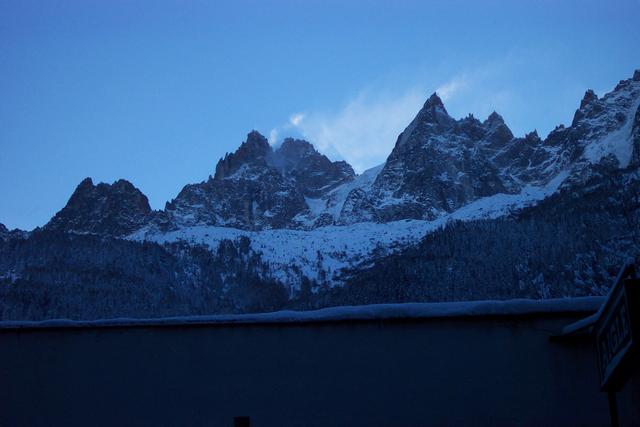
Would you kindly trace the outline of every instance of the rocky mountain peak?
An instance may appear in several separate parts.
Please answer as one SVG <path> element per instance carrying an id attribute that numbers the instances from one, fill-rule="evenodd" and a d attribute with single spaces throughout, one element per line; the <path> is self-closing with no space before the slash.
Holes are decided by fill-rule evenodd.
<path id="1" fill-rule="evenodd" d="M 250 152 L 254 152 L 256 154 L 264 153 L 268 152 L 270 147 L 267 138 L 255 130 L 248 133 L 245 143 L 241 145 L 240 150 L 244 149 Z"/>
<path id="2" fill-rule="evenodd" d="M 495 110 L 482 122 L 471 114 L 458 120 L 450 117 L 441 99 L 435 92 L 430 96 L 412 121 L 400 135 L 385 164 L 364 179 L 356 176 L 350 165 L 343 161 L 332 161 L 303 139 L 286 138 L 280 146 L 272 148 L 265 137 L 255 130 L 248 133 L 245 141 L 232 153 L 228 153 L 217 163 L 214 177 L 203 183 L 187 185 L 162 213 L 151 213 L 146 198 L 128 181 L 94 185 L 90 177 L 82 181 L 63 210 L 54 217 L 46 227 L 83 232 L 96 232 L 114 229 L 113 235 L 122 235 L 144 219 L 157 228 L 176 229 L 197 225 L 213 225 L 255 230 L 270 228 L 307 227 L 368 221 L 384 222 L 410 218 L 431 220 L 460 208 L 480 198 L 502 193 L 515 195 L 528 185 L 544 186 L 561 171 L 574 174 L 574 170 L 584 170 L 589 177 L 591 163 L 596 166 L 608 154 L 615 154 L 619 165 L 640 164 L 640 69 L 630 79 L 624 80 L 611 92 L 599 98 L 591 89 L 585 92 L 571 126 L 558 126 L 542 141 L 536 130 L 516 139 L 502 117 Z M 632 153 L 606 137 L 613 132 L 633 141 Z"/>
<path id="3" fill-rule="evenodd" d="M 64 208 L 55 215 L 44 228 L 84 233 L 109 234 L 115 236 L 123 235 L 134 231 L 144 223 L 151 211 L 147 197 L 128 181 L 121 179 L 111 184 L 101 183 L 94 185 L 91 178 L 85 178 L 77 187 Z"/>
<path id="4" fill-rule="evenodd" d="M 493 148 L 497 148 L 503 146 L 514 138 L 513 134 L 504 121 L 503 117 L 494 111 L 489 116 L 482 124 L 485 130 L 484 140 L 485 138 Z"/>
<path id="5" fill-rule="evenodd" d="M 78 185 L 72 194 L 68 202 L 70 204 L 81 203 L 84 198 L 88 197 L 89 194 L 95 190 L 95 187 L 92 178 L 88 177 L 82 180 Z"/>
<path id="6" fill-rule="evenodd" d="M 602 109 L 600 105 L 598 97 L 592 89 L 588 89 L 585 93 L 580 103 L 579 107 L 576 111 L 572 122 L 572 126 L 576 126 L 579 121 L 584 118 L 599 113 Z M 621 82 L 616 89 L 621 89 L 620 85 L 625 82 Z"/>
<path id="7" fill-rule="evenodd" d="M 314 148 L 312 144 L 302 139 L 286 138 L 278 148 L 272 149 L 266 138 L 255 131 L 248 134 L 247 139 L 234 153 L 228 154 L 218 162 L 214 178 L 204 183 L 185 186 L 178 196 L 167 205 L 165 210 L 173 227 L 196 225 L 221 225 L 247 229 L 281 228 L 292 224 L 293 218 L 309 210 L 304 197 L 315 198 L 320 197 L 334 188 L 353 179 L 355 172 L 346 162 L 333 162 Z"/>
<path id="8" fill-rule="evenodd" d="M 335 187 L 353 178 L 355 173 L 350 165 L 343 161 L 333 162 L 325 156 L 317 151 L 312 144 L 304 140 L 290 138 L 286 138 L 280 147 L 271 154 L 268 159 L 269 164 L 277 169 L 284 175 L 294 181 L 300 192 L 310 197 L 317 197 Z"/>
<path id="9" fill-rule="evenodd" d="M 442 133 L 455 126 L 456 122 L 448 113 L 440 97 L 434 92 L 425 102 L 423 106 L 411 123 L 407 127 L 399 136 L 395 146 L 401 146 L 410 141 L 422 140 L 430 135 Z"/>
<path id="10" fill-rule="evenodd" d="M 440 97 L 434 92 L 426 101 L 423 106 L 422 110 L 418 114 L 423 122 L 427 122 L 443 124 L 447 123 L 451 118 L 448 113 Z"/>
<path id="11" fill-rule="evenodd" d="M 495 111 L 493 111 L 483 123 L 484 125 L 492 128 L 501 125 L 505 124 L 503 117 Z"/>
<path id="12" fill-rule="evenodd" d="M 438 96 L 436 92 L 434 92 L 425 102 L 423 108 L 440 108 L 445 109 L 444 105 L 441 98 Z"/>
<path id="13" fill-rule="evenodd" d="M 526 134 L 524 138 L 526 141 L 537 142 L 541 140 L 541 139 L 537 131 L 537 130 L 534 129 L 534 130 Z"/>
<path id="14" fill-rule="evenodd" d="M 296 139 L 288 137 L 283 142 L 278 149 L 274 152 L 282 157 L 290 159 L 298 159 L 298 160 L 310 155 L 320 155 L 316 150 L 312 144 L 305 140 L 300 139 Z"/>
<path id="15" fill-rule="evenodd" d="M 253 130 L 247 136 L 246 141 L 242 143 L 238 149 L 233 153 L 227 153 L 223 159 L 220 159 L 216 167 L 214 179 L 222 179 L 231 175 L 239 169 L 243 164 L 257 164 L 261 166 L 266 165 L 266 158 L 272 151 L 271 147 L 268 142 L 267 138 L 257 131 Z"/>
<path id="16" fill-rule="evenodd" d="M 593 101 L 598 99 L 598 97 L 592 89 L 588 89 L 585 93 L 581 101 L 580 105 L 580 109 L 582 109 L 587 105 Z"/>

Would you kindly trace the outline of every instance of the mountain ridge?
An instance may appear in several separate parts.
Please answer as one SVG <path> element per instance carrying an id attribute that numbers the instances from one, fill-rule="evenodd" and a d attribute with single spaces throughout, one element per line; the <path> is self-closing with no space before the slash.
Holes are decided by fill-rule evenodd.
<path id="1" fill-rule="evenodd" d="M 613 91 L 600 98 L 590 89 L 586 91 L 569 127 L 559 125 L 542 140 L 535 130 L 522 137 L 515 137 L 500 115 L 494 111 L 482 122 L 472 115 L 459 119 L 451 118 L 438 94 L 433 93 L 397 140 L 382 169 L 368 186 L 352 188 L 343 200 L 335 200 L 336 188 L 352 183 L 357 176 L 347 162 L 330 160 L 307 141 L 287 138 L 275 150 L 258 131 L 251 131 L 236 151 L 221 157 L 208 181 L 186 185 L 175 198 L 167 203 L 164 210 L 152 213 L 149 208 L 135 213 L 137 220 L 116 226 L 131 231 L 141 215 L 145 216 L 144 224 L 163 230 L 199 225 L 226 226 L 249 230 L 280 228 L 308 229 L 331 224 L 344 225 L 367 221 L 386 222 L 408 219 L 432 220 L 452 212 L 477 199 L 501 193 L 516 194 L 528 185 L 544 185 L 564 168 L 579 160 L 589 142 L 631 121 L 634 135 L 639 132 L 640 73 L 636 71 L 631 79 L 620 81 Z M 67 205 L 46 227 L 64 228 L 62 219 L 79 196 L 74 192 Z M 614 155 L 621 166 L 638 161 L 640 149 L 632 147 L 630 152 Z M 77 218 L 72 229 L 79 232 L 96 232 L 95 224 L 85 224 Z M 343 208 L 337 215 L 335 204 L 340 204 Z M 132 207 L 124 205 L 120 209 L 128 212 Z M 598 157 L 598 149 L 587 153 Z M 588 162 L 582 162 L 581 168 L 589 168 Z M 99 215 L 100 206 L 91 209 Z M 86 200 L 95 205 L 99 200 Z"/>
<path id="2" fill-rule="evenodd" d="M 458 119 L 451 117 L 438 95 L 433 93 L 400 136 L 385 163 L 357 175 L 346 162 L 330 160 L 306 141 L 290 138 L 273 148 L 262 134 L 253 130 L 235 152 L 224 155 L 206 181 L 187 185 L 161 210 L 151 210 L 145 195 L 127 180 L 95 184 L 89 177 L 80 183 L 66 205 L 45 226 L 27 233 L 0 226 L 0 285 L 0 318 L 43 317 L 62 314 L 72 299 L 77 316 L 91 316 L 96 295 L 104 295 L 110 306 L 100 308 L 100 313 L 187 313 L 234 312 L 388 302 L 527 297 L 538 298 L 603 294 L 619 263 L 640 253 L 640 70 L 630 79 L 619 81 L 614 90 L 600 97 L 586 90 L 570 126 L 559 125 L 542 140 L 535 130 L 517 138 L 496 111 L 482 121 L 471 115 Z M 138 298 L 148 299 L 149 305 L 126 299 L 129 286 Z"/>

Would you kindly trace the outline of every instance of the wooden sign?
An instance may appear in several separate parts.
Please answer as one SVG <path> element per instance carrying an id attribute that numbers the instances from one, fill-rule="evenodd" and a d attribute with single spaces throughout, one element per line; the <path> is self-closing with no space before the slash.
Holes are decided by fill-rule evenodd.
<path id="1" fill-rule="evenodd" d="M 632 352 L 637 345 L 636 341 L 640 338 L 636 323 L 639 308 L 638 303 L 638 282 L 635 278 L 635 271 L 632 264 L 622 270 L 603 307 L 596 328 L 596 339 L 601 385 L 603 389 L 619 388 L 628 376 L 624 372 Z"/>

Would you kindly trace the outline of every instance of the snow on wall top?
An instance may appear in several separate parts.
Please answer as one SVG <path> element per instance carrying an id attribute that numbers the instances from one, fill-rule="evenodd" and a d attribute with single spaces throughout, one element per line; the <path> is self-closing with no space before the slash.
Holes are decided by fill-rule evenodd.
<path id="1" fill-rule="evenodd" d="M 513 316 L 560 313 L 592 313 L 598 310 L 605 297 L 579 297 L 542 300 L 518 299 L 499 301 L 494 300 L 439 303 L 423 303 L 379 304 L 359 306 L 342 306 L 306 311 L 281 311 L 268 313 L 150 318 L 123 318 L 80 321 L 65 319 L 56 319 L 41 321 L 0 321 L 0 329 L 55 328 L 84 328 L 138 326 L 226 325 L 243 324 L 288 324 L 326 322 L 403 319 L 425 319 L 494 316 Z"/>

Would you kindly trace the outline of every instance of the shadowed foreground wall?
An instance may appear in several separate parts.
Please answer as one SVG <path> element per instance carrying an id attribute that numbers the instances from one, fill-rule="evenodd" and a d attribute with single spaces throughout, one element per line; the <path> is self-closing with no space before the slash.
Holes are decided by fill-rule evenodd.
<path id="1" fill-rule="evenodd" d="M 399 322 L 375 322 L 267 326 L 170 327 L 70 330 L 0 331 L 0 425 L 188 425 L 231 426 L 234 415 L 249 415 L 253 426 L 330 426 L 513 425 L 606 425 L 609 421 L 606 395 L 599 392 L 595 358 L 589 343 L 549 343 L 548 336 L 581 316 L 539 316 L 535 318 L 477 318 Z"/>

